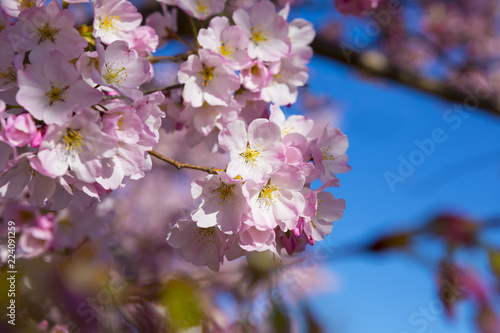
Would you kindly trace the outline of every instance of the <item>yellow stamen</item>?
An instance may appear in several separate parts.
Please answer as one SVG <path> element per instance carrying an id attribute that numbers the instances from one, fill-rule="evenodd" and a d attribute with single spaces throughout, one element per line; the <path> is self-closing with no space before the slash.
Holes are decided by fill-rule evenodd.
<path id="1" fill-rule="evenodd" d="M 83 147 L 85 144 L 83 137 L 78 131 L 68 129 L 66 133 L 67 134 L 63 136 L 63 142 L 65 146 L 65 149 L 70 152 L 77 151 L 83 151 Z"/>
<path id="2" fill-rule="evenodd" d="M 51 86 L 51 91 L 45 94 L 49 99 L 49 105 L 51 106 L 56 102 L 64 102 L 64 95 L 66 88 L 62 88 L 55 86 Z"/>
<path id="3" fill-rule="evenodd" d="M 46 40 L 51 40 L 53 43 L 58 35 L 59 29 L 53 27 L 48 24 L 50 23 L 45 23 L 44 25 L 38 28 L 38 34 L 40 38 L 38 43 L 40 44 L 42 42 Z"/>
<path id="4" fill-rule="evenodd" d="M 121 20 L 120 19 L 119 16 L 109 16 L 109 14 L 106 14 L 105 18 L 102 18 L 100 21 L 99 27 L 107 32 L 111 29 L 116 30 L 118 30 L 118 27 L 116 25 L 117 22 Z"/>

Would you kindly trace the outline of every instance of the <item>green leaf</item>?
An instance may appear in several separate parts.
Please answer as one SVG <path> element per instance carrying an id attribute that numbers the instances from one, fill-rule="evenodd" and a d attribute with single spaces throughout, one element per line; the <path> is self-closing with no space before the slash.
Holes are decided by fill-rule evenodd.
<path id="1" fill-rule="evenodd" d="M 172 280 L 167 283 L 160 296 L 160 302 L 166 309 L 168 320 L 168 326 L 177 331 L 200 325 L 203 318 L 203 312 L 200 303 L 200 301 L 193 286 L 186 281 L 178 280 Z"/>

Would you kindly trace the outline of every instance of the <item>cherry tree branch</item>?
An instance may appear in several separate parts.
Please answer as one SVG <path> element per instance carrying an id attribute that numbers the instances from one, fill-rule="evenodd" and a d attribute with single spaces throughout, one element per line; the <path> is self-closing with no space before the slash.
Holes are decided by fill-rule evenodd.
<path id="1" fill-rule="evenodd" d="M 221 169 L 212 167 L 207 167 L 195 165 L 179 162 L 170 158 L 164 156 L 160 154 L 153 150 L 147 152 L 149 153 L 149 154 L 159 159 L 172 165 L 178 169 L 186 168 L 196 170 L 202 171 L 206 172 L 210 174 L 219 174 L 217 173 L 225 170 Z"/>
<path id="2" fill-rule="evenodd" d="M 311 45 L 315 53 L 353 67 L 367 74 L 392 80 L 424 92 L 444 98 L 450 101 L 468 105 L 474 101 L 479 108 L 496 116 L 500 116 L 500 98 L 492 98 L 495 96 L 492 92 L 490 97 L 478 96 L 467 94 L 441 81 L 433 80 L 404 70 L 390 63 L 388 59 L 383 53 L 369 50 L 360 52 L 349 48 L 342 44 L 326 40 L 324 37 L 318 36 Z M 485 90 L 481 89 L 482 93 Z"/>

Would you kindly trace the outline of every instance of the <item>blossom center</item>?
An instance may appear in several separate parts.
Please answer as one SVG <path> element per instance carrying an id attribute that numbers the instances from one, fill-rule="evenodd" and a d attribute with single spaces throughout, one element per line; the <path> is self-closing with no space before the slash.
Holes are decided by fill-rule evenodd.
<path id="1" fill-rule="evenodd" d="M 205 0 L 198 0 L 197 2 L 196 0 L 195 6 L 196 12 L 199 14 L 206 14 L 208 13 L 209 5 Z"/>
<path id="2" fill-rule="evenodd" d="M 51 106 L 56 102 L 64 102 L 64 95 L 66 88 L 62 88 L 55 86 L 51 86 L 51 90 L 47 93 L 46 94 L 49 100 L 49 105 Z"/>
<path id="3" fill-rule="evenodd" d="M 227 57 L 231 55 L 232 53 L 232 48 L 231 46 L 224 43 L 222 43 L 220 49 L 220 53 L 225 57 Z"/>
<path id="4" fill-rule="evenodd" d="M 276 186 L 278 185 L 272 185 L 268 184 L 270 185 L 265 185 L 261 190 L 258 195 L 258 199 L 266 205 L 268 206 L 271 205 L 271 202 L 277 203 L 276 198 L 280 195 L 279 191 L 280 189 Z M 274 193 L 277 192 L 279 193 Z"/>
<path id="5" fill-rule="evenodd" d="M 83 137 L 80 132 L 74 130 L 70 130 L 68 129 L 66 133 L 63 137 L 63 142 L 65 146 L 66 151 L 70 152 L 74 152 L 74 151 L 78 152 L 83 150 L 83 147 L 85 144 Z"/>
<path id="6" fill-rule="evenodd" d="M 7 66 L 3 65 L 5 66 L 0 66 L 0 79 L 6 83 L 15 82 L 17 77 L 16 72 L 13 66 Z"/>
<path id="7" fill-rule="evenodd" d="M 40 37 L 38 44 L 46 40 L 50 40 L 54 42 L 59 31 L 60 30 L 49 25 L 48 21 L 47 23 L 46 23 L 42 26 L 38 28 L 38 33 Z"/>
<path id="8" fill-rule="evenodd" d="M 234 202 L 234 189 L 235 185 L 230 185 L 223 183 L 221 183 L 223 184 L 211 192 L 220 199 L 219 204 L 223 205 L 229 200 L 233 200 Z"/>
<path id="9" fill-rule="evenodd" d="M 335 159 L 333 155 L 329 152 L 333 149 L 332 148 L 331 146 L 327 146 L 329 147 L 321 148 L 322 154 L 323 155 L 322 158 L 323 163 L 326 167 L 330 167 L 332 163 Z"/>
<path id="10" fill-rule="evenodd" d="M 213 228 L 197 228 L 197 229 L 193 231 L 196 240 L 203 245 L 207 245 L 213 243 L 215 243 L 213 238 L 215 237 L 215 233 Z"/>
<path id="11" fill-rule="evenodd" d="M 212 85 L 214 84 L 211 82 L 214 76 L 215 70 L 215 68 L 213 67 L 209 67 L 203 66 L 203 70 L 202 71 L 199 75 L 201 76 L 203 80 L 202 85 L 207 86 L 209 82 L 211 86 Z"/>
<path id="12" fill-rule="evenodd" d="M 125 67 L 123 67 L 118 69 L 116 68 L 107 68 L 107 70 L 104 76 L 103 77 L 105 81 L 109 84 L 113 84 L 120 83 L 123 77 L 121 76 L 125 75 L 125 77 L 129 77 L 128 76 L 125 71 Z"/>
<path id="13" fill-rule="evenodd" d="M 117 22 L 121 20 L 120 19 L 119 16 L 110 16 L 107 13 L 105 17 L 101 19 L 99 27 L 104 30 L 108 31 L 111 29 L 117 30 L 119 28 L 117 27 L 116 26 Z"/>
<path id="14" fill-rule="evenodd" d="M 265 31 L 258 27 L 253 27 L 255 28 L 252 28 L 251 40 L 256 44 L 267 41 L 269 33 Z"/>
<path id="15" fill-rule="evenodd" d="M 261 156 L 260 155 L 260 152 L 256 150 L 249 148 L 247 148 L 244 152 L 239 155 L 243 157 L 243 158 L 247 164 L 250 163 L 253 165 L 257 165 L 255 164 L 257 157 Z"/>
<path id="16" fill-rule="evenodd" d="M 23 9 L 31 8 L 35 7 L 35 5 L 34 1 L 30 0 L 18 0 L 20 9 L 25 10 Z"/>

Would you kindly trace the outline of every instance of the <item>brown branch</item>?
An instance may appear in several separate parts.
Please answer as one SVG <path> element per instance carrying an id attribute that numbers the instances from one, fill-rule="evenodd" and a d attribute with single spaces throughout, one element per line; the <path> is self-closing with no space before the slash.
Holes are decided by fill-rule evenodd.
<path id="1" fill-rule="evenodd" d="M 206 172 L 210 174 L 218 174 L 218 172 L 221 172 L 225 170 L 221 169 L 212 167 L 207 167 L 195 165 L 184 163 L 179 162 L 170 158 L 164 156 L 158 153 L 153 150 L 147 152 L 149 153 L 149 154 L 159 159 L 172 165 L 178 169 L 187 168 Z"/>
<path id="2" fill-rule="evenodd" d="M 430 79 L 411 73 L 391 64 L 387 58 L 383 53 L 372 51 L 368 51 L 358 52 L 342 44 L 338 44 L 325 39 L 326 38 L 320 36 L 315 39 L 311 45 L 315 53 L 324 56 L 353 67 L 366 73 L 374 76 L 389 79 L 427 93 L 441 97 L 451 101 L 463 104 L 467 103 L 471 101 L 471 97 L 475 97 L 474 101 L 478 101 L 478 107 L 496 116 L 500 116 L 500 100 L 493 98 L 479 98 L 482 96 L 476 96 L 467 94 L 443 82 Z"/>
<path id="3" fill-rule="evenodd" d="M 181 62 L 186 61 L 188 57 L 188 56 L 193 53 L 190 51 L 186 54 L 181 54 L 174 56 L 149 56 L 145 58 L 152 63 L 152 64 L 163 61 L 176 62 Z"/>

